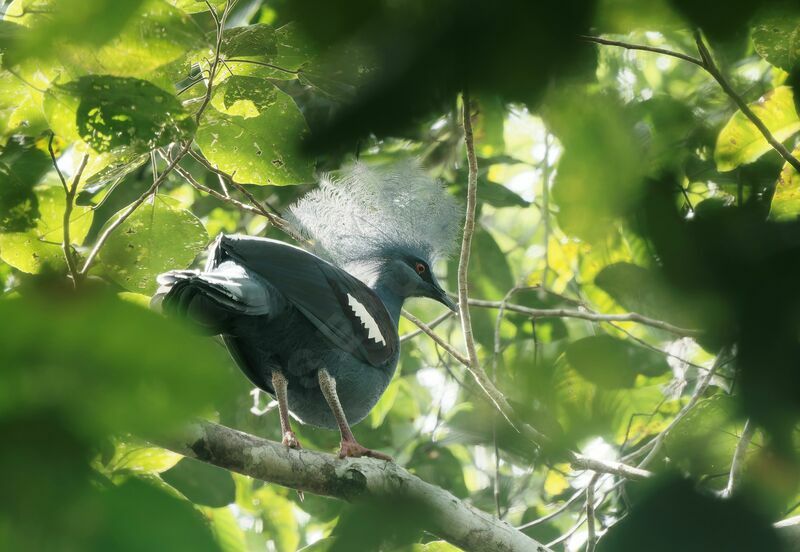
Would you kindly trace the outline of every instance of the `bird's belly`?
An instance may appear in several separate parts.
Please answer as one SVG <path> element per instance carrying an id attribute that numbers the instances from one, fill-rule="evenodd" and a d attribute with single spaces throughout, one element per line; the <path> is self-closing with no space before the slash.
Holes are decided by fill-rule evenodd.
<path id="1" fill-rule="evenodd" d="M 340 367 L 336 370 L 328 370 L 336 381 L 337 395 L 350 425 L 357 424 L 366 417 L 381 397 L 392 377 L 392 373 L 364 364 L 358 363 L 353 366 Z M 290 385 L 288 391 L 289 411 L 304 424 L 336 430 L 338 426 L 332 411 L 318 386 L 304 387 Z"/>
<path id="2" fill-rule="evenodd" d="M 291 413 L 303 423 L 319 427 L 335 429 L 339 426 L 319 387 L 317 372 L 324 368 L 336 380 L 337 392 L 348 422 L 353 425 L 364 419 L 380 398 L 391 379 L 396 367 L 399 353 L 383 366 L 377 367 L 363 362 L 332 344 L 299 311 L 293 310 L 279 320 L 263 323 L 257 318 L 240 328 L 241 333 L 236 341 L 239 354 L 234 356 L 238 364 L 252 382 L 268 392 L 273 393 L 271 377 L 272 370 L 280 370 L 288 380 L 288 402 Z"/>

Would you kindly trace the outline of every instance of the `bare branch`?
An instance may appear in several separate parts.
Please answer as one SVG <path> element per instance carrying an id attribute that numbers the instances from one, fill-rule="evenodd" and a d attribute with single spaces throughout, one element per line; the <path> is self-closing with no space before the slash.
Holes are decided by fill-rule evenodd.
<path id="1" fill-rule="evenodd" d="M 751 442 L 755 432 L 755 426 L 749 418 L 745 423 L 739 440 L 733 456 L 727 485 L 722 494 L 723 497 L 731 497 L 734 493 L 738 484 L 743 467 L 747 450 Z"/>
<path id="2" fill-rule="evenodd" d="M 159 444 L 178 453 L 239 473 L 301 491 L 352 501 L 368 497 L 385 498 L 390 503 L 392 498 L 402 497 L 416 501 L 429 508 L 432 514 L 428 529 L 437 536 L 467 551 L 481 551 L 491 550 L 551 552 L 548 548 L 505 523 L 461 501 L 445 490 L 427 483 L 395 464 L 367 458 L 349 458 L 341 460 L 332 455 L 308 450 L 297 450 L 219 425 L 207 422 L 197 422 L 181 437 L 160 440 Z"/>
<path id="3" fill-rule="evenodd" d="M 596 544 L 595 509 L 595 490 L 600 474 L 595 473 L 591 479 L 586 489 L 586 508 L 587 530 L 587 539 L 586 552 L 594 552 Z"/>
<path id="4" fill-rule="evenodd" d="M 536 309 L 506 302 L 504 306 L 506 310 L 528 315 L 532 318 L 544 318 L 548 317 L 561 318 L 575 318 L 598 322 L 620 322 L 624 321 L 635 322 L 682 336 L 696 336 L 702 333 L 698 330 L 688 329 L 680 327 L 635 313 L 609 314 L 600 314 L 584 308 L 578 310 L 564 309 Z M 499 308 L 504 304 L 500 301 L 490 301 L 470 298 L 468 301 L 470 305 L 487 308 Z"/>
<path id="5" fill-rule="evenodd" d="M 586 41 L 604 45 L 608 45 L 621 47 L 625 49 L 632 50 L 646 51 L 674 57 L 694 64 L 706 69 L 704 62 L 700 59 L 678 52 L 661 48 L 618 41 L 592 36 L 581 35 L 579 38 Z"/>

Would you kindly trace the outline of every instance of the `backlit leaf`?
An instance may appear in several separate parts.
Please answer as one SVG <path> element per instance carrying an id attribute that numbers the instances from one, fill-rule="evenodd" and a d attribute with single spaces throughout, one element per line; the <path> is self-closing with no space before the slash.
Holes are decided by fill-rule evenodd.
<path id="1" fill-rule="evenodd" d="M 737 111 L 721 131 L 717 139 L 714 156 L 719 171 L 730 171 L 743 164 L 751 163 L 773 148 L 757 128 L 741 111 Z M 792 89 L 787 86 L 781 86 L 768 93 L 756 102 L 749 105 L 753 112 L 767 127 L 777 140 L 783 142 L 800 130 L 800 120 L 795 110 Z"/>

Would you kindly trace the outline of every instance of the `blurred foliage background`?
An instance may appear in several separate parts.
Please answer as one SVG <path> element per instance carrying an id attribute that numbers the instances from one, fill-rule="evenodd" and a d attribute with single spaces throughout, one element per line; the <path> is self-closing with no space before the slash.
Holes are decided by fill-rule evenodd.
<path id="1" fill-rule="evenodd" d="M 0 25 L 0 421 L 0 548 L 8 550 L 408 550 L 438 552 L 455 549 L 423 531 L 404 505 L 354 506 L 269 485 L 156 448 L 148 440 L 198 415 L 279 441 L 278 409 L 238 373 L 222 348 L 174 326 L 146 309 L 158 272 L 201 264 L 204 249 L 220 231 L 289 239 L 276 216 L 326 172 L 356 161 L 381 164 L 414 156 L 457 197 L 465 197 L 467 177 L 459 93 L 471 93 L 478 165 L 478 221 L 469 273 L 473 322 L 482 366 L 512 404 L 517 418 L 549 436 L 536 445 L 505 423 L 462 365 L 404 319 L 401 367 L 377 407 L 354 431 L 364 445 L 386 451 L 411 472 L 561 550 L 780 550 L 781 544 L 771 523 L 800 513 L 798 442 L 800 340 L 800 174 L 739 108 L 745 103 L 776 139 L 799 156 L 800 9 L 780 3 L 602 0 L 463 2 L 112 0 L 4 0 Z M 646 482 L 574 468 L 567 451 L 649 469 L 655 476 Z M 460 324 L 435 304 L 419 301 L 406 306 L 458 349 L 463 345 Z M 307 448 L 333 451 L 337 434 L 300 426 L 297 435 Z M 730 90 L 720 87 L 692 32 L 697 29 Z M 437 268 L 455 292 L 456 260 Z M 586 34 L 619 43 L 594 45 Z"/>

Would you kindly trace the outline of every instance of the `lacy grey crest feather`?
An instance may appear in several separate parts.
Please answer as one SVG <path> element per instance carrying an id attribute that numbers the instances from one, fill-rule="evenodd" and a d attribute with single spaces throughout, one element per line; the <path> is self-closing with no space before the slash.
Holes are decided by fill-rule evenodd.
<path id="1" fill-rule="evenodd" d="M 446 192 L 442 184 L 428 176 L 415 161 L 405 161 L 387 166 L 373 167 L 358 163 L 342 171 L 342 175 L 336 178 L 325 176 L 317 189 L 307 194 L 290 208 L 287 217 L 289 221 L 301 235 L 310 240 L 315 253 L 341 266 L 349 263 L 369 261 L 405 254 L 414 255 L 431 263 L 450 254 L 455 246 L 463 211 L 456 200 Z"/>

